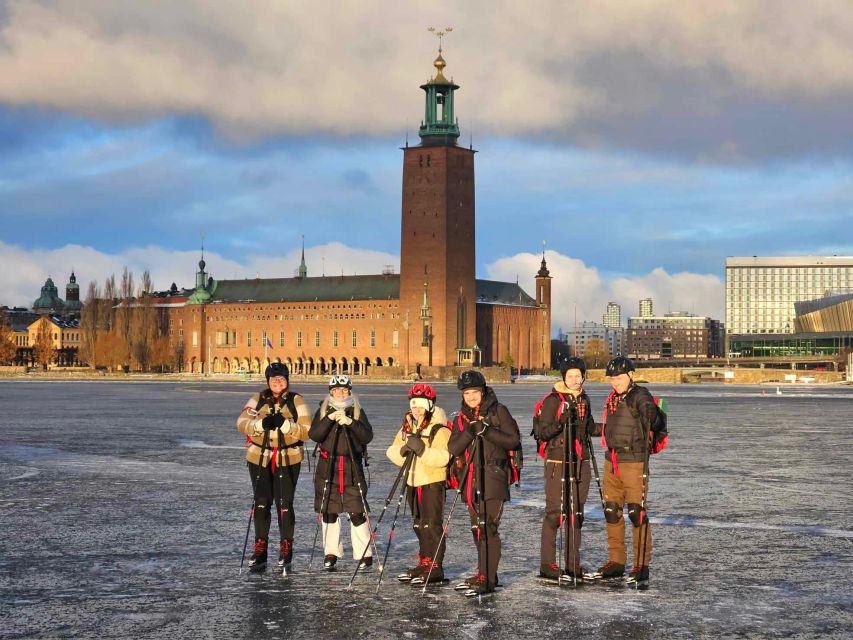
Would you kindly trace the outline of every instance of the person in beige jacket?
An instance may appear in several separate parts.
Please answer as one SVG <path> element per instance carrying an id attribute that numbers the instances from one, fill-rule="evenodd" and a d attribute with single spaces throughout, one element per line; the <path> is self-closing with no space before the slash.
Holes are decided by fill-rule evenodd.
<path id="1" fill-rule="evenodd" d="M 423 584 L 429 575 L 429 583 L 444 581 L 442 563 L 446 545 L 441 539 L 448 464 L 451 458 L 448 448 L 450 432 L 445 411 L 436 405 L 436 392 L 429 384 L 417 383 L 408 392 L 410 409 L 386 454 L 395 465 L 402 467 L 410 456 L 415 456 L 406 476 L 407 499 L 413 521 L 413 528 L 419 540 L 418 565 L 398 576 L 398 580 L 414 584 Z"/>
<path id="2" fill-rule="evenodd" d="M 268 538 L 271 520 L 270 508 L 274 499 L 277 511 L 280 537 L 278 567 L 288 570 L 292 561 L 295 518 L 293 500 L 304 454 L 303 443 L 307 438 L 311 423 L 310 410 L 303 397 L 289 389 L 289 371 L 283 363 L 273 362 L 265 370 L 268 388 L 252 396 L 245 404 L 236 423 L 237 431 L 247 436 L 246 457 L 255 498 L 253 508 L 255 528 L 255 542 L 249 566 L 251 572 L 261 573 L 266 569 Z"/>

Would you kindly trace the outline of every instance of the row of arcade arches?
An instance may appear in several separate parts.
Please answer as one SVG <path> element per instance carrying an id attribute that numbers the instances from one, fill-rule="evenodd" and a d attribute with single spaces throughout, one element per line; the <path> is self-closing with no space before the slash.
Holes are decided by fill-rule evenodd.
<path id="1" fill-rule="evenodd" d="M 368 370 L 373 367 L 395 366 L 395 361 L 393 357 L 384 358 L 378 357 L 373 358 L 345 357 L 308 357 L 263 359 L 257 358 L 222 358 L 214 357 L 211 363 L 210 372 L 216 374 L 228 374 L 243 373 L 262 374 L 271 361 L 285 363 L 292 375 L 331 375 L 335 374 L 366 375 Z M 194 373 L 201 373 L 203 365 L 197 358 L 193 358 L 190 363 L 190 370 Z"/>

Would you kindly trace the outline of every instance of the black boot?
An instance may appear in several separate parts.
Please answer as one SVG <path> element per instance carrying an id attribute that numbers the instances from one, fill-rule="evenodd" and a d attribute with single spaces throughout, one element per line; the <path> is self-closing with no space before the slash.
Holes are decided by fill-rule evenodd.
<path id="1" fill-rule="evenodd" d="M 645 590 L 649 587 L 650 571 L 649 566 L 637 566 L 635 565 L 630 572 L 626 580 L 627 584 L 636 586 L 637 590 Z"/>
<path id="2" fill-rule="evenodd" d="M 418 564 L 414 567 L 400 574 L 398 574 L 397 579 L 402 582 L 408 582 L 422 575 L 423 571 L 422 557 L 418 553 Z"/>
<path id="3" fill-rule="evenodd" d="M 418 568 L 418 572 L 411 580 L 411 584 L 416 585 L 421 585 L 427 582 L 427 578 L 429 575 L 429 584 L 442 582 L 444 579 L 443 569 L 441 565 L 437 563 L 433 566 L 433 559 L 427 556 L 423 556 Z"/>
<path id="4" fill-rule="evenodd" d="M 293 549 L 293 539 L 286 539 L 280 541 L 279 556 L 277 564 L 280 569 L 285 569 L 290 567 L 292 563 Z"/>
<path id="5" fill-rule="evenodd" d="M 329 554 L 324 557 L 324 570 L 332 572 L 336 570 L 336 565 L 338 558 L 334 554 Z"/>
<path id="6" fill-rule="evenodd" d="M 624 574 L 624 564 L 617 563 L 613 561 L 609 561 L 592 574 L 593 579 L 613 580 L 614 579 L 622 578 Z"/>
<path id="7" fill-rule="evenodd" d="M 553 562 L 548 565 L 542 564 L 540 566 L 539 577 L 549 579 L 557 580 L 560 576 L 560 569 L 556 562 Z"/>
<path id="8" fill-rule="evenodd" d="M 253 548 L 253 554 L 248 564 L 250 573 L 260 573 L 265 572 L 267 560 L 267 540 L 263 538 L 259 538 L 255 540 Z"/>

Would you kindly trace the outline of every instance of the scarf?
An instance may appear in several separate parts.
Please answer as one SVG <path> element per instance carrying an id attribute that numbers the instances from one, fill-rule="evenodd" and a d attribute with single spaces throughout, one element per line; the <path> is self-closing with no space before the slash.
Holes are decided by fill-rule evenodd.
<path id="1" fill-rule="evenodd" d="M 345 400 L 341 401 L 337 401 L 334 397 L 330 395 L 328 402 L 335 410 L 345 410 L 349 408 L 354 406 L 354 395 L 347 396 Z"/>

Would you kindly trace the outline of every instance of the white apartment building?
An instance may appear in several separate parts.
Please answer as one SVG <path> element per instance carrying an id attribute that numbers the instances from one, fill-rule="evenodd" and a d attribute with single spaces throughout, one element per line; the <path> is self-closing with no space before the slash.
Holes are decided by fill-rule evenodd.
<path id="1" fill-rule="evenodd" d="M 621 306 L 614 302 L 608 302 L 606 308 L 605 314 L 603 316 L 603 322 L 605 327 L 610 328 L 617 328 L 621 327 Z"/>
<path id="2" fill-rule="evenodd" d="M 729 335 L 787 333 L 794 333 L 795 303 L 823 297 L 827 291 L 853 288 L 853 256 L 804 256 L 770 257 L 726 257 L 726 330 Z"/>
<path id="3" fill-rule="evenodd" d="M 568 330 L 564 337 L 572 355 L 584 357 L 587 343 L 592 340 L 599 340 L 604 342 L 611 356 L 622 354 L 626 353 L 626 333 L 624 328 L 617 327 L 613 328 L 591 321 L 584 321 L 575 327 Z"/>

